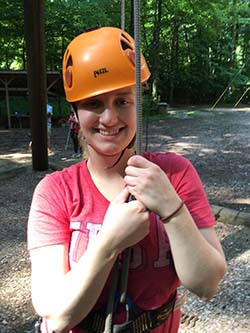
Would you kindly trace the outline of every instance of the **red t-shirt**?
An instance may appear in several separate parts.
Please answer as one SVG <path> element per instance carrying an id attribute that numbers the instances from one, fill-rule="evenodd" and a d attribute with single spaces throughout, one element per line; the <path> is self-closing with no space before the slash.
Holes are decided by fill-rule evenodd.
<path id="1" fill-rule="evenodd" d="M 57 244 L 70 243 L 70 264 L 72 268 L 95 238 L 101 227 L 109 202 L 99 191 L 93 182 L 87 168 L 86 160 L 60 171 L 48 175 L 39 183 L 34 192 L 30 213 L 28 227 L 28 249 Z M 171 253 L 167 234 L 162 223 L 155 214 L 151 212 L 150 221 L 150 234 L 133 247 L 130 266 L 127 291 L 137 306 L 145 310 L 154 309 L 171 300 L 180 282 L 176 274 Z M 190 162 L 186 159 L 173 153 L 143 153 L 144 157 L 161 167 L 167 175 L 179 196 L 184 201 L 192 216 L 198 228 L 204 228 L 212 226 L 216 223 L 211 210 L 198 174 Z M 180 316 L 180 311 L 175 311 L 163 324 L 151 333 L 174 333 L 178 331 Z M 110 280 L 109 278 L 97 302 L 96 307 L 106 303 Z M 116 313 L 114 321 L 120 322 L 124 314 L 122 308 L 121 313 Z M 70 332 L 74 333 L 85 332 L 76 328 Z M 42 332 L 49 332 L 44 328 Z"/>

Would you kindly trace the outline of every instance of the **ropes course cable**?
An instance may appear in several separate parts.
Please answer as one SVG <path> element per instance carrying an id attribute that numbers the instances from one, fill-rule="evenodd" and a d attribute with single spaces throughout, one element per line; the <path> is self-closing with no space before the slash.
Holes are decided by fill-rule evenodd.
<path id="1" fill-rule="evenodd" d="M 121 29 L 125 30 L 125 0 L 120 0 L 121 4 Z"/>
<path id="2" fill-rule="evenodd" d="M 140 22 L 140 0 L 134 0 L 134 28 L 135 50 L 135 62 L 136 94 L 136 153 L 141 155 L 142 151 L 142 135 L 143 137 L 142 128 L 142 102 L 141 79 L 141 45 Z M 126 302 L 126 296 L 128 273 L 131 254 L 131 249 L 129 248 L 125 250 L 123 255 L 122 272 L 121 288 L 120 293 L 121 294 L 120 299 L 121 304 Z"/>
<path id="3" fill-rule="evenodd" d="M 236 78 L 241 72 L 246 65 L 247 61 L 237 72 L 232 79 L 228 85 L 216 101 L 213 105 L 210 110 L 212 111 L 220 101 L 227 91 L 229 89 Z M 237 102 L 236 104 L 238 105 Z M 236 106 L 235 104 L 234 107 Z"/>
<path id="4" fill-rule="evenodd" d="M 250 89 L 250 87 L 249 85 L 245 91 L 237 101 L 233 107 L 236 108 L 243 98 L 247 93 Z"/>
<path id="5" fill-rule="evenodd" d="M 141 18 L 140 9 L 140 0 L 134 0 L 134 27 L 135 49 L 135 56 L 136 78 L 136 126 L 136 150 L 137 154 L 141 154 L 142 152 L 142 97 L 141 74 L 141 51 L 140 53 L 141 45 L 141 33 L 140 29 L 141 23 L 140 16 Z"/>

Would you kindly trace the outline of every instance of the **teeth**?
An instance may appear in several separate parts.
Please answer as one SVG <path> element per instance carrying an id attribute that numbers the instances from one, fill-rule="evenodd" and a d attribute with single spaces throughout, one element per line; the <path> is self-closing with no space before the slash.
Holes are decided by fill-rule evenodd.
<path id="1" fill-rule="evenodd" d="M 106 131 L 100 130 L 100 134 L 105 136 L 109 136 L 116 135 L 119 131 L 120 130 Z"/>

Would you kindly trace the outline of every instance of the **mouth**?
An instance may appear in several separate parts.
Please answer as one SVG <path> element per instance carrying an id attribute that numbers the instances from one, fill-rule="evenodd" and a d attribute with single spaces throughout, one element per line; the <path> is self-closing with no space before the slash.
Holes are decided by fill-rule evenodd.
<path id="1" fill-rule="evenodd" d="M 104 130 L 99 130 L 99 133 L 104 136 L 113 136 L 117 135 L 120 131 L 120 129 L 115 130 L 110 131 Z"/>

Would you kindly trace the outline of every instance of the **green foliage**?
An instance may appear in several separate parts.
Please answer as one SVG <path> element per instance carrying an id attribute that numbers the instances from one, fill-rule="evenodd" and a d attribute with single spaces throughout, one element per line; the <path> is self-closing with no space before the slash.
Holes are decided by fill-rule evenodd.
<path id="1" fill-rule="evenodd" d="M 117 23 L 117 18 L 119 18 L 119 10 L 118 1 L 114 1 L 110 5 L 110 1 L 105 0 L 99 1 L 81 1 L 73 0 L 69 1 L 57 0 L 52 1 L 46 1 L 45 22 L 46 50 L 46 61 L 48 70 L 61 70 L 61 63 L 64 52 L 69 42 L 76 36 L 84 31 L 87 27 L 99 25 L 105 26 L 106 25 L 119 25 L 119 20 Z"/>
<path id="2" fill-rule="evenodd" d="M 171 104 L 190 103 L 213 103 L 227 86 L 231 86 L 224 98 L 224 102 L 233 102 L 249 86 L 250 58 L 249 52 L 250 46 L 250 0 L 141 0 L 141 16 L 142 50 L 148 61 L 152 73 L 150 83 L 151 94 L 155 90 L 156 97 Z M 120 1 L 96 0 L 45 0 L 45 34 L 46 66 L 48 70 L 61 70 L 62 57 L 68 43 L 87 27 L 99 24 L 103 26 L 120 26 L 121 16 Z M 24 37 L 24 23 L 22 2 L 11 0 L 0 0 L 0 41 L 1 45 L 0 70 L 26 69 L 26 61 Z M 126 1 L 126 30 L 131 32 L 132 26 L 131 1 Z M 247 101 L 248 93 L 241 102 Z"/>
<path id="3" fill-rule="evenodd" d="M 23 30 L 23 21 L 24 21 L 22 13 L 22 3 L 18 1 L 5 1 L 1 0 L 0 3 L 0 46 L 1 44 L 0 53 L 0 70 L 13 69 L 21 69 L 23 64 L 23 47 L 24 43 Z"/>

